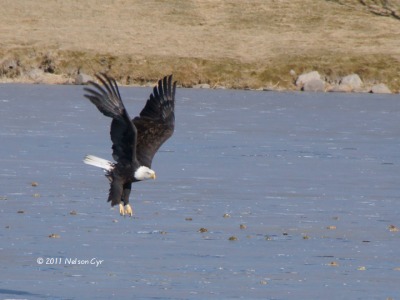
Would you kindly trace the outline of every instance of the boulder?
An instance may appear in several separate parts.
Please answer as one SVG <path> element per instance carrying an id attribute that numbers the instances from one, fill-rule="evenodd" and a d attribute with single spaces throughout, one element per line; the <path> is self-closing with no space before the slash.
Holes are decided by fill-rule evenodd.
<path id="1" fill-rule="evenodd" d="M 320 74 L 316 71 L 311 71 L 313 72 L 305 73 L 301 74 L 297 79 L 296 82 L 296 86 L 301 87 L 307 82 L 313 80 L 321 80 L 321 78 Z"/>
<path id="2" fill-rule="evenodd" d="M 203 83 L 205 84 L 199 84 L 193 85 L 193 89 L 194 88 L 209 89 L 210 87 L 210 85 L 208 84 Z"/>
<path id="3" fill-rule="evenodd" d="M 4 75 L 11 78 L 20 75 L 20 69 L 18 65 L 18 62 L 14 59 L 6 59 L 0 63 L 0 76 L 2 76 Z"/>
<path id="4" fill-rule="evenodd" d="M 314 92 L 324 92 L 325 90 L 325 82 L 320 79 L 311 79 L 313 80 L 306 81 L 303 86 L 302 89 L 303 91 Z"/>
<path id="5" fill-rule="evenodd" d="M 43 70 L 42 70 L 38 68 L 34 68 L 26 72 L 26 75 L 28 78 L 36 83 L 42 83 L 44 80 L 44 74 Z"/>
<path id="6" fill-rule="evenodd" d="M 62 75 L 53 74 L 44 72 L 43 70 L 38 68 L 35 68 L 28 71 L 24 74 L 24 77 L 28 79 L 29 82 L 32 82 L 37 84 L 41 84 L 45 83 L 46 84 L 64 84 L 67 82 L 66 78 Z"/>
<path id="7" fill-rule="evenodd" d="M 10 70 L 15 69 L 18 67 L 18 64 L 16 60 L 14 59 L 7 59 L 2 62 L 2 68 Z"/>
<path id="8" fill-rule="evenodd" d="M 340 82 L 340 85 L 345 85 L 349 86 L 352 90 L 356 89 L 360 89 L 362 87 L 363 83 L 359 76 L 356 74 L 350 74 L 352 75 L 348 75 L 342 78 Z"/>
<path id="9" fill-rule="evenodd" d="M 327 91 L 331 92 L 351 92 L 352 90 L 351 86 L 350 86 L 346 84 L 339 84 L 341 85 L 336 85 L 332 87 Z"/>
<path id="10" fill-rule="evenodd" d="M 93 80 L 93 78 L 91 76 L 84 73 L 79 73 L 75 78 L 75 84 L 78 85 L 83 85 L 88 83 L 88 82 Z"/>
<path id="11" fill-rule="evenodd" d="M 390 94 L 391 92 L 391 91 L 385 84 L 381 83 L 382 84 L 377 84 L 373 86 L 372 87 L 370 92 L 372 93 L 383 94 Z"/>

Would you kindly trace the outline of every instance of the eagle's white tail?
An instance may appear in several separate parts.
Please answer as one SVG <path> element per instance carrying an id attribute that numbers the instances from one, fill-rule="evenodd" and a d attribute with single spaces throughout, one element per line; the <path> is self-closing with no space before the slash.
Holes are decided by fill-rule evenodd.
<path id="1" fill-rule="evenodd" d="M 90 155 L 88 155 L 84 158 L 83 162 L 86 164 L 101 168 L 107 171 L 110 171 L 114 168 L 114 164 L 111 162 L 102 158 L 96 156 Z"/>

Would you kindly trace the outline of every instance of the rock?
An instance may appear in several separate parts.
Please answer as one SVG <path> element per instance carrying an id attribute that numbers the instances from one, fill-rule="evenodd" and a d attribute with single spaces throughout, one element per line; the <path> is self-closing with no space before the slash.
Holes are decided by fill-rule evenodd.
<path id="1" fill-rule="evenodd" d="M 26 71 L 26 76 L 30 79 L 34 81 L 35 83 L 39 83 L 43 82 L 44 74 L 43 70 L 37 68 L 33 68 L 35 69 L 32 69 L 27 72 Z"/>
<path id="2" fill-rule="evenodd" d="M 75 78 L 75 84 L 78 85 L 83 85 L 88 83 L 88 82 L 93 80 L 93 78 L 91 76 L 84 73 L 79 73 L 81 74 L 77 74 L 77 76 Z"/>
<path id="3" fill-rule="evenodd" d="M 256 89 L 258 90 L 263 91 L 281 91 L 282 89 L 276 86 L 266 86 L 268 87 L 264 87 L 260 89 Z"/>
<path id="4" fill-rule="evenodd" d="M 312 92 L 324 92 L 325 90 L 325 82 L 320 79 L 313 79 L 304 83 L 303 87 L 302 88 L 303 91 Z"/>
<path id="5" fill-rule="evenodd" d="M 390 94 L 391 92 L 391 91 L 385 84 L 381 83 L 382 84 L 377 84 L 373 86 L 372 87 L 370 92 L 372 93 L 383 94 Z"/>
<path id="6" fill-rule="evenodd" d="M 346 84 L 339 84 L 341 85 L 336 85 L 332 87 L 327 91 L 331 92 L 351 92 L 352 90 L 351 86 L 350 86 Z"/>
<path id="7" fill-rule="evenodd" d="M 6 59 L 6 60 L 2 62 L 2 68 L 9 70 L 16 69 L 18 66 L 18 64 L 16 60 L 12 59 Z"/>
<path id="8" fill-rule="evenodd" d="M 357 74 L 352 74 L 342 78 L 340 82 L 340 85 L 346 85 L 350 86 L 352 90 L 361 88 L 363 84 L 362 80 L 360 78 Z"/>
<path id="9" fill-rule="evenodd" d="M 312 72 L 302 74 L 297 78 L 296 82 L 296 86 L 302 87 L 305 83 L 311 80 L 321 80 L 321 78 L 320 74 L 316 71 L 312 71 Z"/>
<path id="10" fill-rule="evenodd" d="M 354 89 L 353 92 L 360 93 L 370 93 L 371 91 L 371 89 L 364 86 L 364 87 Z"/>
<path id="11" fill-rule="evenodd" d="M 24 74 L 24 78 L 28 80 L 28 82 L 32 82 L 38 84 L 65 84 L 67 80 L 66 79 L 63 75 L 60 75 L 49 73 L 44 72 L 43 70 L 38 68 L 35 68 L 28 71 Z"/>
<path id="12" fill-rule="evenodd" d="M 7 59 L 0 63 L 0 76 L 2 76 L 4 75 L 11 78 L 15 77 L 21 74 L 19 69 L 18 62 L 14 59 Z"/>
<path id="13" fill-rule="evenodd" d="M 210 87 L 210 85 L 208 84 L 197 84 L 192 86 L 194 87 L 192 88 L 196 88 L 209 89 Z"/>

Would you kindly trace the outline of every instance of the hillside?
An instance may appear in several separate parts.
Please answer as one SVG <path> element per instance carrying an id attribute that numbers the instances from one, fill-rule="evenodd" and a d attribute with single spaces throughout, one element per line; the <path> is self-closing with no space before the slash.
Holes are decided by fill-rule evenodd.
<path id="1" fill-rule="evenodd" d="M 46 73 L 45 82 L 52 83 L 72 82 L 78 71 L 92 75 L 99 71 L 106 71 L 117 77 L 122 84 L 145 83 L 153 81 L 166 73 L 173 72 L 182 85 L 189 86 L 199 83 L 236 88 L 258 88 L 267 86 L 284 89 L 294 89 L 292 69 L 298 74 L 317 69 L 328 81 L 335 82 L 341 76 L 357 72 L 366 83 L 384 82 L 394 91 L 400 91 L 400 0 L 385 1 L 353 0 L 291 0 L 245 1 L 211 0 L 166 1 L 160 0 L 138 1 L 112 0 L 62 1 L 58 0 L 44 1 L 27 0 L 15 1 L 6 0 L 0 12 L 0 77 L 5 81 L 35 81 L 31 71 L 38 68 Z"/>

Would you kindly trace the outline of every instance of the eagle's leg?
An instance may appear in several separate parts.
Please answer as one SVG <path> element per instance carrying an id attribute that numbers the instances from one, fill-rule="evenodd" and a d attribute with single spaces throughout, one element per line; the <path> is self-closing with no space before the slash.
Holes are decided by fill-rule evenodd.
<path id="1" fill-rule="evenodd" d="M 108 198 L 108 202 L 111 202 L 111 206 L 119 205 L 119 210 L 121 215 L 124 215 L 124 207 L 121 202 L 121 199 L 123 196 L 124 191 L 123 188 L 124 185 L 120 177 L 114 174 L 110 174 L 109 178 L 111 183 L 110 188 L 109 196 Z"/>
<path id="2" fill-rule="evenodd" d="M 120 206 L 120 214 L 123 215 L 127 215 L 131 216 L 133 215 L 133 211 L 129 203 L 129 198 L 131 191 L 131 183 L 125 183 L 123 187 L 123 191 Z M 122 204 L 123 202 L 123 206 Z"/>

